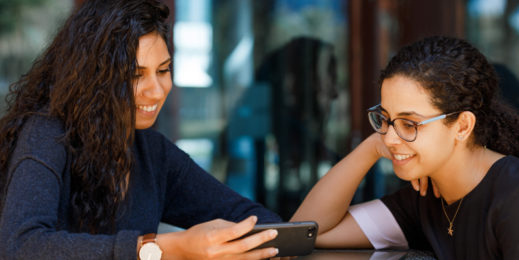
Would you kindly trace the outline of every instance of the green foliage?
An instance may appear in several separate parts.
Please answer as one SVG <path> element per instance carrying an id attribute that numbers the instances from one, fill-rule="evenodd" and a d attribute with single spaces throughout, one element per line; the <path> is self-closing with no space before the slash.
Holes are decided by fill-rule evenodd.
<path id="1" fill-rule="evenodd" d="M 40 5 L 46 2 L 46 0 L 0 0 L 0 35 L 6 34 L 13 31 L 17 23 L 19 22 L 21 13 L 24 8 L 36 6 Z"/>

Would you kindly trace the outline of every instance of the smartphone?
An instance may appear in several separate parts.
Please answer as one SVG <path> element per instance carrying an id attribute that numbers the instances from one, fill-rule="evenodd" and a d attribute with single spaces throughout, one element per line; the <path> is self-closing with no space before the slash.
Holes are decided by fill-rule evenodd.
<path id="1" fill-rule="evenodd" d="M 268 229 L 276 229 L 278 233 L 277 237 L 257 247 L 258 248 L 262 248 L 273 247 L 278 248 L 279 251 L 276 257 L 293 256 L 301 256 L 310 254 L 314 248 L 316 238 L 318 231 L 318 226 L 316 222 L 312 221 L 306 221 L 302 222 L 285 222 L 281 223 L 259 224 L 257 225 L 248 233 L 245 236 L 251 235 Z"/>

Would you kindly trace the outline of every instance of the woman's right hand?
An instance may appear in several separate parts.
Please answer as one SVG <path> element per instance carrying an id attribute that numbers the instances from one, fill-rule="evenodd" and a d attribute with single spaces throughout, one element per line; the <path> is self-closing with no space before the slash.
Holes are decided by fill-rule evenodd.
<path id="1" fill-rule="evenodd" d="M 368 137 L 369 140 L 372 144 L 375 150 L 375 152 L 378 157 L 378 158 L 383 157 L 392 160 L 392 155 L 387 147 L 384 143 L 382 137 L 382 135 L 378 133 L 374 133 Z"/>
<path id="2" fill-rule="evenodd" d="M 162 259 L 261 259 L 273 257 L 277 254 L 278 250 L 276 248 L 252 249 L 262 244 L 267 241 L 271 240 L 277 236 L 277 231 L 272 229 L 263 231 L 247 237 L 240 238 L 248 232 L 252 230 L 258 217 L 252 216 L 238 223 L 217 219 L 196 225 L 184 231 L 162 234 L 157 235 L 157 241 L 163 252 Z"/>

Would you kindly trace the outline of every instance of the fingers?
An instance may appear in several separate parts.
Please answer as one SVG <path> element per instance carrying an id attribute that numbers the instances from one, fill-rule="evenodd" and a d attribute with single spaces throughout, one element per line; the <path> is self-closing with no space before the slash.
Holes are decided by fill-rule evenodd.
<path id="1" fill-rule="evenodd" d="M 436 198 L 440 198 L 440 196 L 441 196 L 438 188 L 433 180 L 431 179 L 432 186 L 433 188 L 433 192 Z"/>
<path id="2" fill-rule="evenodd" d="M 421 178 L 420 179 L 420 192 L 421 196 L 426 196 L 428 185 L 428 177 L 423 177 Z"/>
<path id="3" fill-rule="evenodd" d="M 188 241 L 182 245 L 183 250 L 177 250 L 177 253 L 182 255 L 186 258 L 201 259 L 258 259 L 274 257 L 278 253 L 277 249 L 271 248 L 251 250 L 258 246 L 276 237 L 278 232 L 273 229 L 267 230 L 248 236 L 241 238 L 248 232 L 252 230 L 257 221 L 257 216 L 252 216 L 238 223 L 236 223 L 220 219 L 214 220 L 199 224 L 188 229 L 183 233 L 184 241 Z"/>
<path id="4" fill-rule="evenodd" d="M 277 255 L 279 251 L 275 248 L 269 247 L 271 248 L 266 248 L 253 250 L 240 255 L 239 257 L 235 256 L 230 256 L 230 259 L 269 259 Z"/>
<path id="5" fill-rule="evenodd" d="M 423 178 L 412 180 L 411 179 L 411 184 L 413 188 L 415 191 L 419 191 L 421 196 L 426 196 L 428 187 L 428 183 L 429 179 L 428 177 L 421 177 Z M 433 193 L 436 198 L 440 198 L 441 195 L 439 190 L 437 186 L 433 180 L 431 178 Z"/>
<path id="6" fill-rule="evenodd" d="M 412 180 L 411 181 L 412 186 L 415 191 L 419 191 L 421 196 L 426 196 L 428 187 L 428 177 L 421 177 L 420 179 L 416 179 Z M 436 196 L 436 193 L 435 194 Z"/>
<path id="7" fill-rule="evenodd" d="M 230 242 L 226 245 L 225 249 L 227 253 L 236 254 L 248 251 L 259 246 L 264 243 L 273 239 L 277 236 L 278 232 L 274 229 L 270 229 L 242 238 L 242 239 Z"/>
<path id="8" fill-rule="evenodd" d="M 220 241 L 222 243 L 236 239 L 244 235 L 251 230 L 252 230 L 257 221 L 257 216 L 251 216 L 237 223 L 227 222 L 229 225 L 224 227 L 222 226 L 216 230 L 215 239 L 216 241 Z"/>
<path id="9" fill-rule="evenodd" d="M 412 186 L 415 191 L 419 191 L 419 180 L 417 179 L 413 179 L 415 180 L 411 180 L 411 182 Z"/>

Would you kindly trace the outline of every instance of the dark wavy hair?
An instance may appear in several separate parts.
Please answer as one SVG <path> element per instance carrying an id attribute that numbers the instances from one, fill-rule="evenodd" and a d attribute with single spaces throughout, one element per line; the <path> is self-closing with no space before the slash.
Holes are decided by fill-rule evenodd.
<path id="1" fill-rule="evenodd" d="M 65 131 L 62 140 L 71 159 L 70 171 L 71 179 L 70 217 L 77 225 L 78 232 L 85 231 L 92 233 L 109 233 L 114 232 L 116 214 L 128 188 L 129 175 L 133 167 L 131 147 L 135 128 L 135 104 L 132 84 L 137 67 L 136 54 L 140 36 L 156 31 L 168 44 L 167 35 L 168 28 L 165 21 L 169 14 L 168 7 L 156 0 L 88 0 L 70 16 L 47 49 L 34 63 L 31 70 L 10 86 L 7 114 L 0 120 L 0 184 L 5 195 L 9 159 L 15 147 L 18 135 L 25 122 L 31 115 L 42 113 L 59 118 L 63 123 Z"/>
<path id="2" fill-rule="evenodd" d="M 426 38 L 403 48 L 391 60 L 382 72 L 379 79 L 379 86 L 386 79 L 396 75 L 401 75 L 417 81 L 431 94 L 431 103 L 444 113 L 463 111 L 471 111 L 477 117 L 472 137 L 472 145 L 486 146 L 488 148 L 503 154 L 519 156 L 519 116 L 517 112 L 498 98 L 498 81 L 494 68 L 477 49 L 464 40 L 454 38 L 437 36 Z M 445 120 L 446 124 L 453 123 L 459 114 L 455 114 Z"/>

